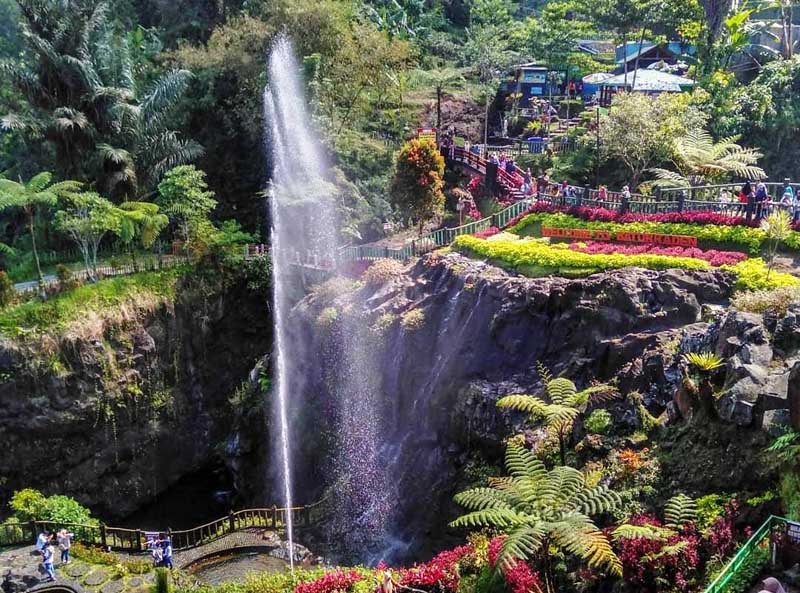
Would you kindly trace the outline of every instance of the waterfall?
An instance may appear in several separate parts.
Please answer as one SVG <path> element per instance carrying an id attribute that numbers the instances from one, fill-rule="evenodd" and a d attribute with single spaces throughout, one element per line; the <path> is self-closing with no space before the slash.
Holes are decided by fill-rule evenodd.
<path id="1" fill-rule="evenodd" d="M 269 57 L 268 84 L 264 91 L 265 132 L 268 157 L 273 166 L 269 194 L 272 228 L 271 246 L 273 273 L 273 311 L 275 322 L 275 345 L 277 378 L 275 391 L 277 395 L 273 402 L 273 420 L 278 427 L 275 449 L 280 457 L 276 461 L 283 487 L 284 506 L 291 510 L 293 503 L 292 463 L 291 398 L 300 396 L 303 387 L 301 374 L 297 372 L 298 365 L 307 355 L 301 342 L 292 338 L 292 328 L 289 318 L 293 302 L 292 288 L 296 283 L 295 275 L 299 273 L 298 261 L 324 261 L 333 257 L 337 249 L 335 210 L 332 186 L 324 180 L 325 165 L 316 138 L 310 129 L 300 77 L 300 68 L 289 40 L 281 34 L 273 44 Z M 292 512 L 286 511 L 286 531 L 289 543 L 289 556 L 292 569 L 294 561 Z"/>

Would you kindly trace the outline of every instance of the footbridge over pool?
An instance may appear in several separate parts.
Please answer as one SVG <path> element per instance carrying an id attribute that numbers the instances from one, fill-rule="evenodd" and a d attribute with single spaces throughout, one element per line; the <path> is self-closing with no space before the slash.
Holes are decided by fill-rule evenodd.
<path id="1" fill-rule="evenodd" d="M 323 500 L 313 504 L 288 508 L 273 507 L 245 509 L 231 512 L 225 516 L 205 524 L 185 530 L 174 530 L 167 528 L 160 531 L 112 527 L 102 523 L 92 524 L 79 524 L 48 521 L 36 521 L 0 524 L 0 547 L 6 546 L 33 545 L 39 534 L 45 531 L 55 532 L 63 528 L 74 534 L 74 540 L 87 545 L 129 554 L 146 553 L 150 541 L 164 535 L 171 539 L 176 566 L 185 566 L 203 557 L 234 549 L 265 547 L 273 548 L 281 546 L 276 535 L 285 530 L 287 520 L 290 516 L 295 530 L 301 530 L 315 525 L 321 517 Z M 51 584 L 51 587 L 73 587 L 68 583 Z M 70 593 L 84 593 L 77 589 Z M 54 589 L 52 593 L 60 593 Z"/>

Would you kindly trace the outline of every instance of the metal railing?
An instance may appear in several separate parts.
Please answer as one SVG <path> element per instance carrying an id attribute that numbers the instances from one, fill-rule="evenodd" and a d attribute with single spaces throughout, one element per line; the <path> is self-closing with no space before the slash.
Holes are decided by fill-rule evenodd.
<path id="1" fill-rule="evenodd" d="M 737 552 L 735 556 L 730 560 L 705 590 L 704 593 L 724 593 L 729 582 L 740 570 L 753 553 L 766 542 L 768 546 L 773 540 L 773 533 L 778 527 L 787 526 L 791 524 L 800 526 L 784 518 L 772 515 L 768 518 Z"/>
<path id="2" fill-rule="evenodd" d="M 208 543 L 231 533 L 253 527 L 262 527 L 278 531 L 285 528 L 287 515 L 291 513 L 295 527 L 307 527 L 313 525 L 312 511 L 324 501 L 320 501 L 311 505 L 293 507 L 289 509 L 276 507 L 247 509 L 232 512 L 226 516 L 205 524 L 185 530 L 175 531 L 168 529 L 157 532 L 169 535 L 174 550 L 184 550 Z M 147 550 L 147 536 L 155 533 L 139 529 L 112 527 L 100 523 L 93 525 L 44 521 L 32 521 L 21 523 L 0 523 L 0 547 L 33 544 L 42 531 L 54 532 L 63 528 L 73 533 L 75 541 L 89 545 L 95 545 L 118 551 L 139 552 Z"/>

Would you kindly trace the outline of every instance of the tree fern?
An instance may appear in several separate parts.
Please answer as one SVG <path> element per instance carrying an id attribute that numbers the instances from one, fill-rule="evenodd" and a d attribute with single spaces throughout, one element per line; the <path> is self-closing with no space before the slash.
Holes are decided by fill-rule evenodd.
<path id="1" fill-rule="evenodd" d="M 587 478 L 582 472 L 570 467 L 563 466 L 547 471 L 542 463 L 520 445 L 511 443 L 507 448 L 506 463 L 512 476 L 490 480 L 490 488 L 476 488 L 455 496 L 455 501 L 471 511 L 455 520 L 451 525 L 455 527 L 490 527 L 502 530 L 507 536 L 498 559 L 500 564 L 508 566 L 516 559 L 545 560 L 556 548 L 584 560 L 590 567 L 619 574 L 620 564 L 607 538 L 590 519 L 591 515 L 609 512 L 621 505 L 620 496 L 604 486 L 587 487 Z M 543 562 L 543 570 L 552 570 L 552 562 Z M 548 582 L 552 582 L 552 574 L 547 574 Z"/>
<path id="2" fill-rule="evenodd" d="M 697 504 L 693 499 L 683 494 L 678 494 L 670 499 L 666 504 L 664 510 L 664 515 L 667 527 L 679 529 L 692 522 L 696 521 L 697 517 Z"/>

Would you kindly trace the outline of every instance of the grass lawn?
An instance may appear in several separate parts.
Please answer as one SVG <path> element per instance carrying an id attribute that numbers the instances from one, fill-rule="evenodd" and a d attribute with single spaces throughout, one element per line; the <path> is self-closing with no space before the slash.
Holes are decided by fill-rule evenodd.
<path id="1" fill-rule="evenodd" d="M 37 300 L 10 306 L 0 310 L 0 333 L 10 336 L 18 336 L 26 333 L 53 329 L 60 330 L 89 313 L 99 313 L 116 308 L 126 302 L 170 298 L 174 296 L 177 278 L 186 271 L 185 265 L 170 269 L 109 278 L 100 281 L 95 284 L 88 284 L 55 296 L 46 301 Z"/>

